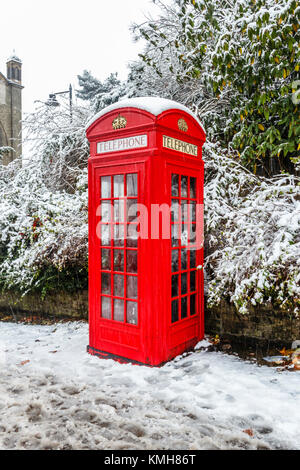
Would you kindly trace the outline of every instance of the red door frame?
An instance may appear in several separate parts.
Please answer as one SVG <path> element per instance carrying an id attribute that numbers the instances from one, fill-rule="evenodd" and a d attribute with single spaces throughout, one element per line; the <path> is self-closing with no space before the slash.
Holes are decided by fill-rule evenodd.
<path id="1" fill-rule="evenodd" d="M 183 345 L 186 350 L 192 347 L 204 336 L 204 299 L 202 294 L 203 290 L 203 269 L 198 271 L 197 266 L 203 265 L 203 249 L 197 249 L 196 252 L 197 306 L 197 314 L 178 321 L 172 324 L 171 317 L 171 287 L 172 273 L 171 264 L 172 242 L 170 239 L 169 248 L 170 253 L 169 256 L 169 270 L 167 276 L 169 280 L 168 292 L 170 293 L 169 297 L 168 314 L 168 324 L 167 328 L 168 334 L 168 346 L 169 354 L 173 357 L 181 352 Z M 196 204 L 203 204 L 203 188 L 202 179 L 203 165 L 197 168 L 193 165 L 189 165 L 185 162 L 174 161 L 167 161 L 167 176 L 169 184 L 168 188 L 169 200 L 170 205 L 172 198 L 171 178 L 172 174 L 178 174 L 184 176 L 195 177 L 197 182 L 196 188 Z M 182 296 L 179 291 L 179 302 Z M 188 288 L 188 296 L 190 291 Z"/>
<path id="2" fill-rule="evenodd" d="M 98 240 L 96 233 L 96 227 L 102 217 L 96 215 L 96 210 L 100 202 L 100 180 L 101 176 L 136 173 L 138 174 L 138 203 L 145 203 L 144 194 L 140 189 L 146 176 L 146 160 L 139 162 L 127 162 L 116 161 L 115 164 L 110 166 L 90 163 L 90 182 L 94 189 L 91 193 L 89 215 L 90 213 L 90 225 L 89 242 L 94 256 L 90 256 L 89 263 L 89 287 L 90 295 L 94 296 L 95 302 L 90 303 L 90 311 L 89 313 L 90 321 L 93 326 L 90 330 L 90 344 L 96 344 L 98 349 L 104 351 L 109 351 L 113 354 L 134 359 L 142 362 L 144 359 L 144 345 L 142 334 L 146 328 L 144 316 L 142 310 L 142 305 L 140 293 L 142 289 L 142 284 L 141 279 L 144 279 L 143 272 L 143 253 L 141 240 L 138 238 L 137 258 L 138 256 L 138 325 L 123 323 L 113 320 L 105 319 L 100 316 L 101 304 L 101 255 L 100 240 Z M 137 345 L 126 344 L 120 339 L 126 335 L 126 340 L 131 339 L 131 343 L 137 341 Z M 124 248 L 124 257 L 126 252 Z"/>

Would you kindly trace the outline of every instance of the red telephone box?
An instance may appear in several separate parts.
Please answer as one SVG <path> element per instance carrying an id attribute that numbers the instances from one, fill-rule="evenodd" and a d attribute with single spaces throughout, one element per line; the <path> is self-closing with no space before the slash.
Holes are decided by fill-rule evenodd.
<path id="1" fill-rule="evenodd" d="M 88 125 L 87 136 L 90 143 L 89 174 L 89 312 L 90 332 L 88 352 L 101 357 L 113 357 L 156 366 L 195 346 L 204 336 L 203 249 L 203 195 L 204 165 L 202 159 L 202 146 L 205 140 L 205 133 L 199 121 L 186 107 L 170 100 L 146 97 L 124 100 L 102 110 Z"/>

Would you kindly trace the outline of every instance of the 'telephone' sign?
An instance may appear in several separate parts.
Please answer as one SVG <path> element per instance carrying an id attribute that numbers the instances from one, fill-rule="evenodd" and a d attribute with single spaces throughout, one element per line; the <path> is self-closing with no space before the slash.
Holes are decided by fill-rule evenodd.
<path id="1" fill-rule="evenodd" d="M 177 151 L 184 153 L 189 155 L 198 156 L 198 147 L 195 145 L 167 136 L 163 135 L 163 147 Z"/>
<path id="2" fill-rule="evenodd" d="M 134 149 L 139 148 L 147 147 L 148 143 L 147 135 L 140 135 L 136 136 L 129 137 L 106 141 L 97 143 L 97 153 L 100 154 L 118 151 Z"/>

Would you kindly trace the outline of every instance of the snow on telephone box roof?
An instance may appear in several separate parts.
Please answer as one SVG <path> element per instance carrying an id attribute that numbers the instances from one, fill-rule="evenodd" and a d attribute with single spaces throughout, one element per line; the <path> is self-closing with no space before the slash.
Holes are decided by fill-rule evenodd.
<path id="1" fill-rule="evenodd" d="M 163 98 L 157 97 L 139 97 L 135 98 L 124 99 L 119 101 L 105 108 L 95 115 L 88 123 L 86 127 L 86 130 L 97 120 L 101 117 L 110 112 L 117 109 L 128 108 L 128 107 L 140 109 L 148 112 L 156 116 L 160 115 L 162 112 L 173 109 L 180 110 L 184 111 L 197 121 L 205 133 L 205 129 L 203 125 L 196 115 L 187 107 L 175 101 Z"/>

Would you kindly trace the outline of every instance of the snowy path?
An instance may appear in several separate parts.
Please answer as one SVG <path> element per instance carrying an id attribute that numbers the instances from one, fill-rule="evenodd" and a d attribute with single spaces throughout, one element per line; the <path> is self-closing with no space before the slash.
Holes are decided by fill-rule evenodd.
<path id="1" fill-rule="evenodd" d="M 100 360 L 85 353 L 88 329 L 84 323 L 72 323 L 42 326 L 0 323 L 0 449 L 82 449 L 86 448 L 113 449 L 240 449 L 279 448 L 300 449 L 299 427 L 300 417 L 300 373 L 285 372 L 280 374 L 274 369 L 254 365 L 220 353 L 196 352 L 166 365 L 160 369 L 120 364 L 110 360 Z M 244 433 L 244 429 L 252 429 L 255 436 L 251 437 Z M 21 361 L 31 361 L 21 366 Z"/>

